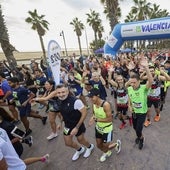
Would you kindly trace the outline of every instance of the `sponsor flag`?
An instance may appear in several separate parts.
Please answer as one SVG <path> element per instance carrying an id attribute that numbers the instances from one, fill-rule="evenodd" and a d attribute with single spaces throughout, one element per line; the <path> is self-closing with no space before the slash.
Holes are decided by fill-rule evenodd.
<path id="1" fill-rule="evenodd" d="M 54 80 L 56 84 L 56 85 L 60 83 L 60 70 L 61 58 L 60 54 L 61 52 L 61 48 L 59 44 L 54 40 L 51 40 L 48 45 L 48 55 L 49 65 L 50 65 Z"/>

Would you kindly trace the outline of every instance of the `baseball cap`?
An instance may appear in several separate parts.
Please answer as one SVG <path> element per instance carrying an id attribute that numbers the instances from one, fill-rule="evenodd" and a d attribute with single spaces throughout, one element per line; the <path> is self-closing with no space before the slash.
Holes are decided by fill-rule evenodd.
<path id="1" fill-rule="evenodd" d="M 95 88 L 93 88 L 89 91 L 88 96 L 88 97 L 99 96 L 100 92 L 99 89 Z"/>

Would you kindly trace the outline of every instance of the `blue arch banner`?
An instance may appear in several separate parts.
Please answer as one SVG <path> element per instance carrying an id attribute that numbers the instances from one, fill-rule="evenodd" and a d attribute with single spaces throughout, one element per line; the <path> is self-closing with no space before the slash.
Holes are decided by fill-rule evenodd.
<path id="1" fill-rule="evenodd" d="M 159 18 L 155 19 L 147 20 L 142 21 L 125 23 L 121 24 L 117 24 L 114 28 L 112 32 L 104 46 L 104 52 L 105 54 L 109 54 L 115 56 L 122 45 L 124 41 L 135 40 L 142 40 L 157 39 L 161 39 L 170 38 L 170 17 L 165 17 L 163 18 Z"/>

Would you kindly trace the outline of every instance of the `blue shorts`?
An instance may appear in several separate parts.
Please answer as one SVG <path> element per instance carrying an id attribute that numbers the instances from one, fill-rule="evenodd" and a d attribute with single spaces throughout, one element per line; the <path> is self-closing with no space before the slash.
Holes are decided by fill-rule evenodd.
<path id="1" fill-rule="evenodd" d="M 20 107 L 18 108 L 20 116 L 20 117 L 29 116 L 29 115 L 31 111 L 31 104 L 28 104 L 24 107 Z"/>

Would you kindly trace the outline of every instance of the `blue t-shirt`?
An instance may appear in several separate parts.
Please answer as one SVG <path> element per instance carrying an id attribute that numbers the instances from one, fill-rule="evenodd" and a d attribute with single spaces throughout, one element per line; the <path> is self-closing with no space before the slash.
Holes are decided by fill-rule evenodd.
<path id="1" fill-rule="evenodd" d="M 29 95 L 29 94 L 32 92 L 24 87 L 20 87 L 22 86 L 18 87 L 17 89 L 13 89 L 12 95 L 14 99 L 15 103 L 17 107 L 21 107 L 22 103 L 24 103 L 27 99 L 28 101 Z"/>
<path id="2" fill-rule="evenodd" d="M 5 95 L 7 91 L 12 91 L 11 87 L 9 85 L 7 80 L 6 79 L 1 82 L 1 87 L 4 93 Z"/>
<path id="3" fill-rule="evenodd" d="M 5 95 L 8 91 L 10 91 L 12 92 L 12 88 L 10 87 L 7 80 L 6 79 L 1 82 L 1 87 Z M 12 99 L 12 95 L 10 95 L 6 98 L 9 100 Z"/>
<path id="4" fill-rule="evenodd" d="M 40 86 L 44 86 L 45 82 L 47 81 L 46 77 L 42 76 L 41 77 L 37 77 L 36 80 L 36 84 Z"/>
<path id="5" fill-rule="evenodd" d="M 100 98 L 104 100 L 106 99 L 107 95 L 106 90 L 104 86 L 101 81 L 100 79 L 98 82 L 97 82 L 93 80 L 89 80 L 89 82 L 93 88 L 95 88 L 99 89 L 100 93 Z"/>

